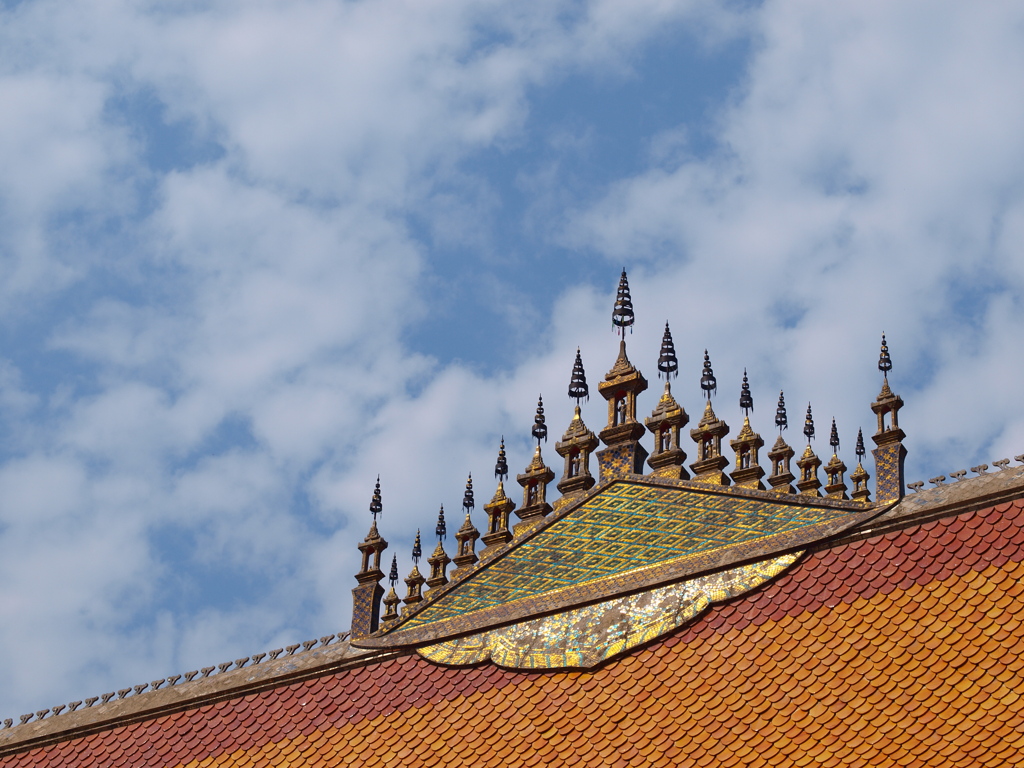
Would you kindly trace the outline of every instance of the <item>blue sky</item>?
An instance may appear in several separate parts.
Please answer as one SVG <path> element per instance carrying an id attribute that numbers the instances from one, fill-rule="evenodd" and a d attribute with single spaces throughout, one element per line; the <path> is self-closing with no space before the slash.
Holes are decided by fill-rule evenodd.
<path id="1" fill-rule="evenodd" d="M 895 363 L 891 383 L 904 398 L 910 478 L 921 479 L 1024 452 L 1024 413 L 1019 400 L 1024 324 L 1024 13 L 1016 3 L 715 2 L 700 0 L 557 2 L 251 0 L 217 3 L 25 0 L 0 9 L 0 426 L 0 710 L 11 716 L 344 629 L 373 480 L 381 474 L 385 511 L 381 526 L 406 572 L 415 527 L 430 528 L 439 505 L 457 511 L 467 471 L 488 497 L 497 438 L 506 435 L 513 472 L 527 464 L 533 405 L 543 391 L 552 435 L 560 434 L 572 413 L 565 391 L 577 345 L 593 385 L 615 360 L 610 311 L 620 268 L 629 269 L 637 318 L 629 355 L 652 380 L 663 324 L 671 321 L 681 362 L 676 395 L 694 416 L 703 349 L 709 349 L 719 381 L 718 414 L 737 427 L 739 380 L 746 366 L 755 398 L 754 427 L 769 438 L 777 392 L 785 388 L 793 425 L 812 401 L 824 454 L 828 422 L 836 417 L 848 465 L 858 426 L 871 432 L 879 334 L 886 331 Z M 599 428 L 603 404 L 584 404 L 584 419 Z"/>

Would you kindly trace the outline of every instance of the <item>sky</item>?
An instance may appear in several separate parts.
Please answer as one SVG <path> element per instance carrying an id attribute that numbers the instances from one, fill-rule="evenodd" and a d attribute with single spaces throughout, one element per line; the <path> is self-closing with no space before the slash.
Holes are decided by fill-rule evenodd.
<path id="1" fill-rule="evenodd" d="M 620 270 L 628 269 L 637 320 L 627 340 L 630 357 L 653 384 L 638 405 L 645 414 L 657 403 L 656 362 L 664 323 L 671 323 L 681 367 L 673 392 L 696 422 L 702 406 L 699 378 L 705 348 L 717 374 L 716 413 L 738 429 L 740 380 L 746 368 L 754 398 L 753 426 L 771 443 L 777 392 L 785 390 L 795 446 L 807 402 L 813 404 L 821 456 L 835 417 L 844 461 L 851 466 L 857 428 L 873 433 L 879 336 L 888 336 L 912 481 L 1024 453 L 1024 6 L 1017 2 L 740 0 L 357 0 L 78 0 L 3 0 L 0 14 L 0 720 L 346 629 L 374 480 L 380 475 L 384 507 L 379 527 L 405 576 L 415 530 L 432 530 L 440 504 L 457 528 L 465 479 L 472 472 L 479 507 L 493 494 L 495 449 L 504 434 L 512 473 L 527 466 L 535 399 L 543 393 L 551 437 L 561 435 L 573 412 L 566 391 L 577 346 L 594 393 L 582 415 L 596 432 L 605 419 L 596 384 L 616 359 L 611 311 Z M 551 439 L 543 454 L 560 473 Z"/>

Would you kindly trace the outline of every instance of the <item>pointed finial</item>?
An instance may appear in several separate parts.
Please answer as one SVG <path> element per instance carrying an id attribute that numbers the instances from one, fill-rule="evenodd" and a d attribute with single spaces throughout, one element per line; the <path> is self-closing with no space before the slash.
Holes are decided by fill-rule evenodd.
<path id="1" fill-rule="evenodd" d="M 613 325 L 624 339 L 625 329 L 633 325 L 635 317 L 631 299 L 627 276 L 625 268 L 623 268 L 618 286 L 616 299 L 613 311 Z"/>
<path id="2" fill-rule="evenodd" d="M 474 495 L 472 477 L 470 472 L 466 485 L 463 501 L 463 508 L 468 515 L 475 506 L 474 499 Z"/>
<path id="3" fill-rule="evenodd" d="M 815 434 L 815 430 L 810 402 L 808 406 L 803 433 L 807 438 L 809 445 Z"/>
<path id="4" fill-rule="evenodd" d="M 840 442 L 835 419 L 833 416 L 829 443 L 833 450 L 833 454 L 837 455 L 840 446 Z"/>
<path id="5" fill-rule="evenodd" d="M 498 456 L 495 467 L 495 476 L 502 482 L 507 478 L 509 473 L 503 437 L 502 435 Z"/>
<path id="6" fill-rule="evenodd" d="M 382 504 L 380 484 L 380 479 L 378 475 L 375 487 L 369 509 L 375 522 L 380 514 L 382 514 Z"/>
<path id="7" fill-rule="evenodd" d="M 421 536 L 420 528 L 417 532 L 412 550 L 412 558 L 414 562 L 414 565 L 417 565 L 422 555 Z"/>
<path id="8" fill-rule="evenodd" d="M 436 524 L 435 533 L 438 538 L 439 542 L 446 537 L 446 525 L 444 515 L 443 503 L 440 508 L 437 525 Z"/>
<path id="9" fill-rule="evenodd" d="M 568 392 L 569 397 L 576 400 L 577 406 L 583 398 L 589 399 L 589 388 L 586 379 L 581 357 L 580 349 L 578 347 L 572 371 Z"/>
<path id="10" fill-rule="evenodd" d="M 545 422 L 543 402 L 541 396 L 539 396 L 532 433 L 532 435 L 537 441 L 539 447 L 541 441 L 547 439 L 547 428 Z"/>
<path id="11" fill-rule="evenodd" d="M 858 463 L 862 460 L 866 453 L 863 437 L 862 431 L 859 427 L 858 432 L 856 447 L 855 452 L 858 458 Z"/>
<path id="12" fill-rule="evenodd" d="M 663 373 L 666 381 L 672 377 L 677 375 L 678 367 L 678 361 L 674 347 L 674 343 L 669 326 L 667 320 L 663 336 L 658 364 L 659 378 Z"/>
<path id="13" fill-rule="evenodd" d="M 398 567 L 397 562 L 397 555 L 393 555 L 393 559 L 389 575 L 389 581 L 392 588 L 397 584 L 399 577 Z"/>
<path id="14" fill-rule="evenodd" d="M 717 383 L 711 365 L 707 349 L 705 349 L 704 356 L 703 370 L 700 382 L 700 385 L 710 403 L 711 396 L 717 392 Z"/>
<path id="15" fill-rule="evenodd" d="M 784 398 L 784 393 L 780 389 L 780 392 L 775 419 L 775 426 L 779 428 L 780 438 L 782 431 L 788 428 L 788 422 L 786 408 Z"/>
<path id="16" fill-rule="evenodd" d="M 749 411 L 753 410 L 753 402 L 751 392 L 750 392 L 746 368 L 744 372 L 743 378 L 739 405 L 744 412 L 745 417 L 749 416 Z"/>
<path id="17" fill-rule="evenodd" d="M 887 374 L 892 368 L 892 363 L 884 332 L 882 336 L 880 356 L 878 364 L 878 368 L 883 374 L 887 382 Z"/>

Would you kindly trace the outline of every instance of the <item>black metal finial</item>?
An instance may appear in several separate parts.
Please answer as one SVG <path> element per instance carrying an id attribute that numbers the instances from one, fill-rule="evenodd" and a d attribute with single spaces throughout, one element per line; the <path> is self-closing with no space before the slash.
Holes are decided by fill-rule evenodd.
<path id="1" fill-rule="evenodd" d="M 878 369 L 882 372 L 887 381 L 887 373 L 892 370 L 892 362 L 887 345 L 887 344 L 884 332 L 882 335 L 881 348 L 878 365 Z"/>
<path id="2" fill-rule="evenodd" d="M 375 487 L 369 509 L 375 522 L 380 514 L 382 514 L 382 504 L 380 484 L 380 479 L 378 475 Z"/>
<path id="3" fill-rule="evenodd" d="M 858 433 L 855 452 L 858 458 L 858 463 L 862 460 L 866 453 L 864 442 L 863 438 L 862 429 L 858 428 Z"/>
<path id="4" fill-rule="evenodd" d="M 439 513 L 438 520 L 435 530 L 435 535 L 438 537 L 439 541 L 443 540 L 446 536 L 446 524 L 445 522 L 443 505 L 441 505 Z"/>
<path id="5" fill-rule="evenodd" d="M 462 506 L 467 515 L 475 507 L 473 485 L 471 472 L 467 480 Z"/>
<path id="6" fill-rule="evenodd" d="M 412 550 L 412 557 L 414 564 L 418 565 L 419 560 L 422 556 L 421 535 L 420 529 L 417 529 L 417 532 Z"/>
<path id="7" fill-rule="evenodd" d="M 589 399 L 589 390 L 581 358 L 580 350 L 578 347 L 572 371 L 568 392 L 569 397 L 576 400 L 577 406 L 583 398 Z"/>
<path id="8" fill-rule="evenodd" d="M 835 419 L 833 416 L 832 422 L 829 442 L 834 454 L 837 454 L 840 446 L 840 442 Z"/>
<path id="9" fill-rule="evenodd" d="M 749 416 L 749 411 L 753 411 L 753 401 L 749 386 L 746 368 L 744 371 L 743 379 L 739 404 L 744 413 L 745 417 Z"/>
<path id="10" fill-rule="evenodd" d="M 705 349 L 704 356 L 703 370 L 700 382 L 701 388 L 710 402 L 711 395 L 717 393 L 717 383 L 711 365 L 707 349 Z"/>
<path id="11" fill-rule="evenodd" d="M 625 329 L 633 325 L 635 317 L 625 268 L 623 268 L 620 278 L 612 317 L 613 325 L 622 336 L 624 338 Z"/>
<path id="12" fill-rule="evenodd" d="M 809 445 L 815 434 L 815 430 L 811 408 L 811 404 L 809 403 L 805 419 L 805 423 L 803 433 L 807 439 Z"/>
<path id="13" fill-rule="evenodd" d="M 547 429 L 545 421 L 542 397 L 539 396 L 534 422 L 531 434 L 537 441 L 539 447 L 541 441 L 547 439 Z"/>
<path id="14" fill-rule="evenodd" d="M 663 336 L 658 364 L 659 378 L 663 373 L 667 382 L 670 377 L 677 376 L 678 366 L 678 361 L 674 347 L 674 343 L 670 330 L 668 321 L 666 324 Z"/>
<path id="15" fill-rule="evenodd" d="M 788 421 L 783 391 L 780 390 L 780 394 L 775 417 L 775 426 L 778 427 L 781 435 L 782 431 L 788 428 Z"/>
<path id="16" fill-rule="evenodd" d="M 390 570 L 389 577 L 390 586 L 393 587 L 397 584 L 399 577 L 397 559 L 397 555 L 393 555 L 393 559 Z"/>
<path id="17" fill-rule="evenodd" d="M 509 473 L 503 437 L 502 435 L 498 456 L 495 467 L 495 477 L 503 482 L 507 478 Z"/>

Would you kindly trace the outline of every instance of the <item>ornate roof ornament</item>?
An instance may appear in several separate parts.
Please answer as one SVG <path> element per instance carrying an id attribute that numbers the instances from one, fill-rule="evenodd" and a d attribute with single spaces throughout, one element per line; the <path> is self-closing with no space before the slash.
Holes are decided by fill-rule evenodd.
<path id="1" fill-rule="evenodd" d="M 503 482 L 508 476 L 509 472 L 505 449 L 503 436 L 502 435 L 499 449 L 498 456 L 495 466 L 495 477 L 499 479 L 499 482 Z"/>
<path id="2" fill-rule="evenodd" d="M 707 349 L 705 349 L 702 375 L 700 381 L 701 388 L 710 403 L 711 396 L 717 392 L 717 382 L 712 369 Z"/>
<path id="3" fill-rule="evenodd" d="M 861 462 L 866 453 L 863 437 L 862 430 L 863 429 L 859 428 L 856 444 L 855 453 L 858 459 L 858 463 L 862 463 Z"/>
<path id="4" fill-rule="evenodd" d="M 883 372 L 884 379 L 887 383 L 887 373 L 892 370 L 892 361 L 889 352 L 884 332 L 883 332 L 882 336 L 880 353 L 878 365 L 879 371 Z"/>
<path id="5" fill-rule="evenodd" d="M 749 386 L 746 368 L 744 370 L 739 405 L 743 411 L 745 417 L 749 416 L 749 412 L 753 410 L 753 401 Z"/>
<path id="6" fill-rule="evenodd" d="M 829 443 L 833 450 L 833 454 L 837 456 L 840 444 L 835 418 L 833 416 L 831 427 L 830 438 Z"/>
<path id="7" fill-rule="evenodd" d="M 393 555 L 393 559 L 390 570 L 389 577 L 389 584 L 393 589 L 398 582 L 399 576 L 397 560 L 397 555 Z"/>
<path id="8" fill-rule="evenodd" d="M 380 483 L 380 478 L 378 474 L 375 487 L 369 508 L 375 523 L 380 514 L 382 514 L 382 503 Z"/>
<path id="9" fill-rule="evenodd" d="M 780 390 L 780 392 L 775 419 L 775 426 L 779 428 L 780 439 L 781 437 L 782 431 L 788 429 L 788 421 L 783 391 Z"/>
<path id="10" fill-rule="evenodd" d="M 475 507 L 473 485 L 471 473 L 470 473 L 467 480 L 462 506 L 468 516 L 471 511 Z"/>
<path id="11" fill-rule="evenodd" d="M 419 561 L 422 556 L 421 533 L 420 529 L 417 529 L 417 531 L 412 550 L 412 557 L 414 565 L 418 565 Z"/>
<path id="12" fill-rule="evenodd" d="M 535 415 L 534 424 L 531 433 L 533 437 L 537 440 L 538 449 L 542 440 L 546 441 L 547 437 L 547 429 L 545 421 L 544 410 L 542 396 L 539 396 Z"/>
<path id="13" fill-rule="evenodd" d="M 569 398 L 576 400 L 577 407 L 581 400 L 585 399 L 589 400 L 589 390 L 579 348 L 577 348 L 576 356 L 572 371 L 568 392 Z"/>
<path id="14" fill-rule="evenodd" d="M 808 442 L 808 446 L 810 445 L 810 441 L 815 437 L 815 428 L 812 413 L 811 404 L 809 403 L 808 405 L 803 432 Z"/>
<path id="15" fill-rule="evenodd" d="M 659 372 L 659 377 L 664 376 L 667 383 L 670 378 L 678 375 L 678 361 L 668 321 L 666 321 L 657 367 Z"/>
<path id="16" fill-rule="evenodd" d="M 438 520 L 435 529 L 435 534 L 438 538 L 439 544 L 446 536 L 446 524 L 444 514 L 444 509 L 442 504 L 439 511 Z"/>
<path id="17" fill-rule="evenodd" d="M 612 321 L 614 326 L 624 339 L 625 329 L 634 325 L 635 316 L 631 299 L 626 270 L 623 268 L 618 286 L 616 299 L 613 310 Z"/>

